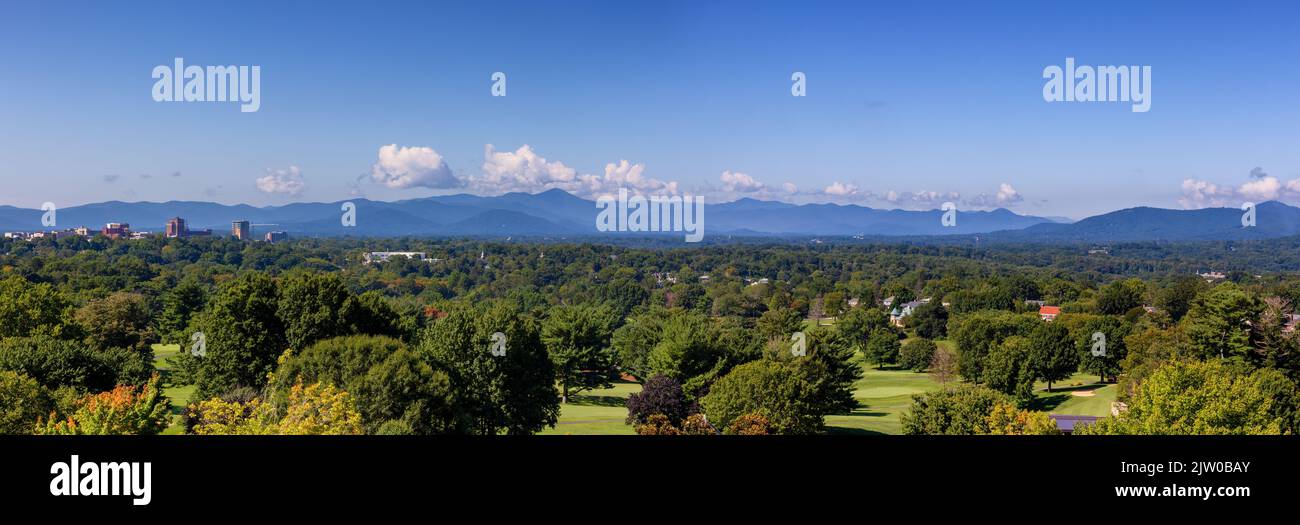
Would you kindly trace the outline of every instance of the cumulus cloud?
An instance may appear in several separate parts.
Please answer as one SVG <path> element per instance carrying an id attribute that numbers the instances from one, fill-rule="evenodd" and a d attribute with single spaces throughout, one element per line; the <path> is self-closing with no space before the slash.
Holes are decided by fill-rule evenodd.
<path id="1" fill-rule="evenodd" d="M 857 194 L 860 188 L 855 184 L 837 181 L 826 187 L 823 191 L 826 195 L 843 197 Z"/>
<path id="2" fill-rule="evenodd" d="M 1188 209 L 1211 207 L 1235 207 L 1246 201 L 1259 202 L 1273 200 L 1300 199 L 1300 179 L 1295 179 L 1285 182 L 1269 174 L 1259 167 L 1255 167 L 1247 174 L 1249 180 L 1237 186 L 1216 184 L 1208 181 L 1188 178 L 1183 180 L 1181 188 L 1182 195 L 1179 201 L 1180 205 Z"/>
<path id="3" fill-rule="evenodd" d="M 728 170 L 721 173 L 720 178 L 724 190 L 728 192 L 739 193 L 754 193 L 763 191 L 767 188 L 765 184 L 744 173 L 738 172 L 733 172 Z"/>
<path id="4" fill-rule="evenodd" d="M 785 182 L 782 186 L 783 190 L 788 193 L 792 195 L 798 193 L 798 187 L 794 184 L 790 182 Z"/>
<path id="5" fill-rule="evenodd" d="M 448 189 L 462 186 L 464 182 L 455 176 L 441 155 L 433 149 L 426 147 L 399 147 L 395 143 L 379 147 L 377 161 L 371 166 L 370 177 L 372 181 L 394 189 L 404 189 L 416 187 L 423 187 L 435 189 Z"/>
<path id="6" fill-rule="evenodd" d="M 485 157 L 481 175 L 469 178 L 468 184 L 478 192 L 493 194 L 515 191 L 538 192 L 553 189 L 559 189 L 584 197 L 597 197 L 616 194 L 621 187 L 634 194 L 677 194 L 679 190 L 678 183 L 659 180 L 645 175 L 646 165 L 623 160 L 605 165 L 603 175 L 583 174 L 559 161 L 551 161 L 542 156 L 526 144 L 513 151 L 498 151 L 489 143 L 485 148 Z"/>
<path id="7" fill-rule="evenodd" d="M 996 193 L 991 195 L 982 193 L 966 201 L 966 204 L 973 207 L 992 208 L 998 208 L 1010 206 L 1024 200 L 1022 195 L 1013 187 L 1010 184 L 1003 182 Z"/>
<path id="8" fill-rule="evenodd" d="M 535 152 L 527 143 L 514 151 L 497 152 L 492 144 L 487 144 L 485 148 L 484 161 L 482 165 L 482 176 L 474 180 L 474 184 L 498 192 L 544 190 L 552 187 L 575 188 L 578 175 L 575 169 L 569 167 L 558 161 L 550 161 Z"/>
<path id="9" fill-rule="evenodd" d="M 258 191 L 271 194 L 281 194 L 293 196 L 299 195 L 307 188 L 300 168 L 296 166 L 290 166 L 286 169 L 266 169 L 266 175 L 255 180 Z"/>

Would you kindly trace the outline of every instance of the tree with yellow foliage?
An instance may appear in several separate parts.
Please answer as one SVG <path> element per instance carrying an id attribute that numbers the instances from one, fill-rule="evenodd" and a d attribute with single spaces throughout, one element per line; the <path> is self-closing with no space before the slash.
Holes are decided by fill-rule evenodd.
<path id="1" fill-rule="evenodd" d="M 190 409 L 196 421 L 191 432 L 201 435 L 221 435 L 230 434 L 253 435 L 359 435 L 364 433 L 360 414 L 350 393 L 328 384 L 316 383 L 307 386 L 297 383 L 290 390 L 283 414 L 278 413 L 274 406 L 256 398 L 245 403 L 214 398 L 192 405 Z"/>

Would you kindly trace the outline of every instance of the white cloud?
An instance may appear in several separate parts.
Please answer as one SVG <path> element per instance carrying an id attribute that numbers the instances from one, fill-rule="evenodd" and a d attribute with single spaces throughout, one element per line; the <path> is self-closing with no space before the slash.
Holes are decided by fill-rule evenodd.
<path id="1" fill-rule="evenodd" d="M 377 162 L 372 165 L 370 176 L 372 181 L 394 189 L 403 189 L 417 187 L 440 189 L 461 187 L 464 183 L 453 174 L 441 155 L 433 149 L 426 147 L 398 147 L 395 143 L 379 147 Z"/>
<path id="2" fill-rule="evenodd" d="M 526 144 L 514 151 L 497 152 L 492 144 L 486 144 L 485 148 L 484 161 L 482 165 L 482 176 L 475 179 L 474 184 L 490 191 L 501 193 L 515 191 L 539 191 L 556 187 L 571 189 L 576 187 L 577 171 L 557 161 L 551 162 L 534 152 L 530 146 Z"/>
<path id="3" fill-rule="evenodd" d="M 468 182 L 476 191 L 487 194 L 496 194 L 514 191 L 535 193 L 551 189 L 559 189 L 584 197 L 597 197 L 616 194 L 621 187 L 634 194 L 678 194 L 678 182 L 661 181 L 645 175 L 645 165 L 622 160 L 604 165 L 604 175 L 583 174 L 559 161 L 550 161 L 536 152 L 527 144 L 514 151 L 496 151 L 493 145 L 485 145 L 485 157 L 481 175 L 469 178 Z"/>
<path id="4" fill-rule="evenodd" d="M 1300 198 L 1300 178 L 1284 182 L 1267 173 L 1260 167 L 1251 169 L 1248 175 L 1249 180 L 1235 187 L 1228 185 L 1222 185 L 1202 180 L 1188 178 L 1183 180 L 1181 188 L 1183 194 L 1179 200 L 1180 205 L 1188 209 L 1211 207 L 1235 207 L 1247 201 L 1258 202 L 1274 200 L 1292 200 Z"/>
<path id="5" fill-rule="evenodd" d="M 786 182 L 781 186 L 786 192 L 790 194 L 794 194 L 798 193 L 798 187 L 794 184 L 790 182 Z"/>
<path id="6" fill-rule="evenodd" d="M 1023 197 L 1016 189 L 1006 182 L 1004 182 L 999 185 L 998 191 L 992 195 L 982 193 L 966 201 L 967 205 L 978 208 L 1000 208 L 1009 206 L 1024 201 Z"/>
<path id="7" fill-rule="evenodd" d="M 824 189 L 823 192 L 828 195 L 841 197 L 854 195 L 858 193 L 858 186 L 855 184 L 836 181 Z"/>
<path id="8" fill-rule="evenodd" d="M 744 173 L 738 172 L 733 172 L 728 170 L 721 173 L 720 178 L 723 185 L 723 189 L 728 192 L 739 193 L 753 193 L 762 191 L 767 188 L 765 184 Z"/>
<path id="9" fill-rule="evenodd" d="M 256 179 L 256 188 L 265 193 L 299 196 L 307 187 L 299 167 L 290 165 L 288 168 L 275 170 L 267 168 L 265 176 Z"/>

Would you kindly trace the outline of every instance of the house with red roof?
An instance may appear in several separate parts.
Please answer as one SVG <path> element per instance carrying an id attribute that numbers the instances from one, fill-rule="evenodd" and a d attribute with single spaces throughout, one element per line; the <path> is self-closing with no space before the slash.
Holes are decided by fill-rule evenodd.
<path id="1" fill-rule="evenodd" d="M 1047 306 L 1045 305 L 1040 307 L 1039 311 L 1040 319 L 1049 322 L 1054 320 L 1060 313 L 1060 307 L 1056 306 Z"/>

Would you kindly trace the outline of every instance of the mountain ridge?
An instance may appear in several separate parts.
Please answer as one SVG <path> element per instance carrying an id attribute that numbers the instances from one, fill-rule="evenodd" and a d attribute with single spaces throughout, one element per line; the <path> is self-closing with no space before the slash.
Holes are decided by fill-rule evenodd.
<path id="1" fill-rule="evenodd" d="M 329 202 L 305 202 L 258 207 L 247 204 L 228 205 L 203 201 L 129 202 L 113 200 L 58 209 L 56 228 L 41 226 L 42 210 L 0 206 L 0 231 L 36 231 L 84 226 L 95 229 L 109 222 L 128 222 L 136 230 L 161 231 L 169 217 L 183 216 L 190 228 L 225 232 L 233 220 L 250 220 L 262 231 L 269 229 L 310 236 L 343 236 L 610 235 L 595 230 L 596 203 L 554 188 L 535 194 L 515 192 L 494 196 L 457 194 L 381 202 L 362 198 Z M 799 204 L 746 198 L 705 206 L 705 234 L 769 236 L 860 236 L 921 237 L 977 234 L 992 242 L 1095 242 L 1229 240 L 1266 239 L 1300 234 L 1300 209 L 1274 200 L 1257 205 L 1255 227 L 1241 227 L 1242 210 L 1232 208 L 1170 209 L 1143 206 L 1121 209 L 1066 223 L 1057 218 L 1021 215 L 1005 208 L 958 212 L 956 226 L 943 226 L 941 210 L 880 209 L 854 204 L 817 203 Z M 356 227 L 344 227 L 340 220 L 344 201 L 356 204 Z"/>

